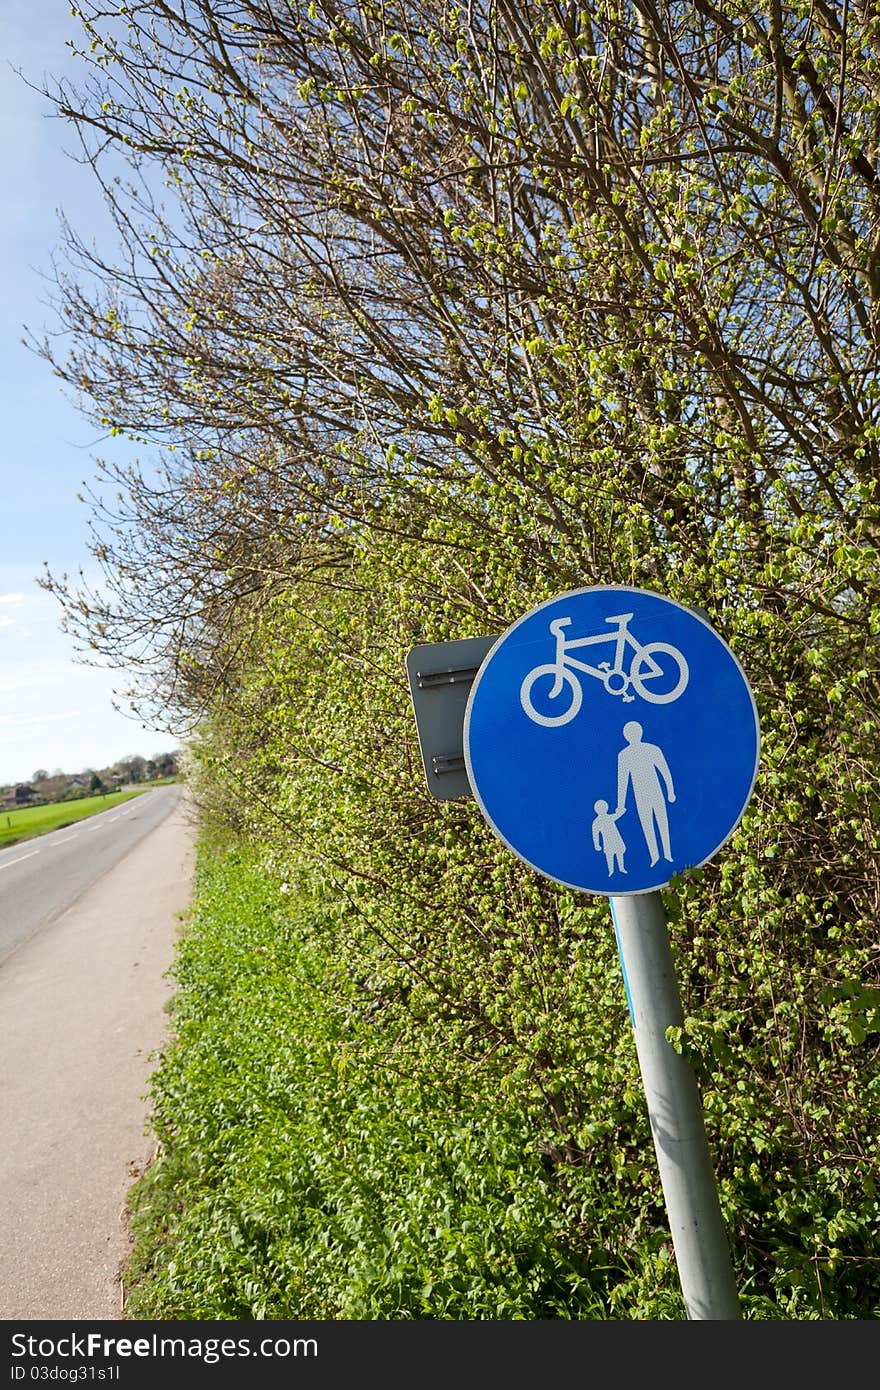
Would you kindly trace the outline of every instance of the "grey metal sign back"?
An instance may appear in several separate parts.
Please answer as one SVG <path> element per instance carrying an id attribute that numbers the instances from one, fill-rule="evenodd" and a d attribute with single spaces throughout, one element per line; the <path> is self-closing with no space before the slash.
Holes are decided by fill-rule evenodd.
<path id="1" fill-rule="evenodd" d="M 405 660 L 427 787 L 431 795 L 440 800 L 455 799 L 473 795 L 465 765 L 463 735 L 464 717 L 471 686 L 483 661 L 498 638 L 491 636 L 420 645 L 411 649 Z"/>

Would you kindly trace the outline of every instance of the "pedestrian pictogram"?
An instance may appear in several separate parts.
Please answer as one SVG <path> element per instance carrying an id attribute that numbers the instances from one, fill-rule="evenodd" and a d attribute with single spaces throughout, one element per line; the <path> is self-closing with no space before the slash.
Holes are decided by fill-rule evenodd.
<path id="1" fill-rule="evenodd" d="M 464 753 L 469 782 L 485 818 L 504 842 L 533 868 L 567 886 L 608 896 L 649 892 L 666 885 L 673 875 L 709 861 L 737 827 L 753 789 L 759 754 L 759 727 L 754 699 L 740 664 L 727 644 L 703 617 L 675 601 L 647 590 L 599 585 L 566 593 L 537 607 L 513 624 L 491 648 L 471 689 L 465 714 Z"/>

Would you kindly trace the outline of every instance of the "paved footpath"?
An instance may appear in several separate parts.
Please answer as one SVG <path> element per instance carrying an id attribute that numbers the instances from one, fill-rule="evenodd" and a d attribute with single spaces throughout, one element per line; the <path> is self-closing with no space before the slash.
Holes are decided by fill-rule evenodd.
<path id="1" fill-rule="evenodd" d="M 157 1063 L 155 1053 L 169 1036 L 168 1001 L 174 986 L 168 976 L 183 913 L 191 898 L 194 829 L 182 798 L 168 816 L 61 916 L 22 945 L 0 968 L 0 1319 L 99 1320 L 120 1319 L 124 1298 L 119 1269 L 130 1246 L 123 1212 L 128 1188 L 154 1155 L 155 1144 L 147 1132 L 149 1079 Z"/>

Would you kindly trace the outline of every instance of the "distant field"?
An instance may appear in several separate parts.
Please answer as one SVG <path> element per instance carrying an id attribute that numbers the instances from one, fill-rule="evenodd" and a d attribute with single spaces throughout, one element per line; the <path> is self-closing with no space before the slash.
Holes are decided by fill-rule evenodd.
<path id="1" fill-rule="evenodd" d="M 74 823 L 139 795 L 150 788 L 146 786 L 137 790 L 111 793 L 64 802 L 52 803 L 43 806 L 25 807 L 8 811 L 0 811 L 0 847 L 28 839 Z"/>

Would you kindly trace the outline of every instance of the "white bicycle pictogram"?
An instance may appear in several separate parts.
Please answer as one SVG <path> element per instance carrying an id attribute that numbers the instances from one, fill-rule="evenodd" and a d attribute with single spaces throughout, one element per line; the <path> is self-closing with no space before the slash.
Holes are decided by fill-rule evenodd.
<path id="1" fill-rule="evenodd" d="M 606 623 L 617 624 L 617 631 L 566 640 L 563 630 L 574 621 L 570 616 L 550 621 L 549 628 L 556 641 L 555 661 L 534 667 L 526 674 L 520 689 L 520 702 L 525 713 L 536 723 L 549 727 L 561 726 L 575 718 L 581 706 L 583 695 L 582 685 L 575 671 L 583 672 L 601 680 L 607 692 L 629 702 L 635 698 L 632 691 L 652 704 L 670 704 L 683 693 L 689 678 L 688 665 L 682 653 L 672 645 L 664 642 L 639 643 L 627 626 L 634 614 L 626 613 L 605 618 Z M 536 683 L 549 676 L 552 680 L 543 697 L 548 703 L 557 700 L 567 686 L 571 701 L 560 712 L 548 715 L 539 711 L 531 700 Z M 614 661 L 603 660 L 593 666 L 572 656 L 572 650 L 609 642 L 615 643 Z M 623 666 L 628 647 L 633 648 L 628 670 Z M 649 683 L 662 679 L 660 688 L 651 688 Z"/>

